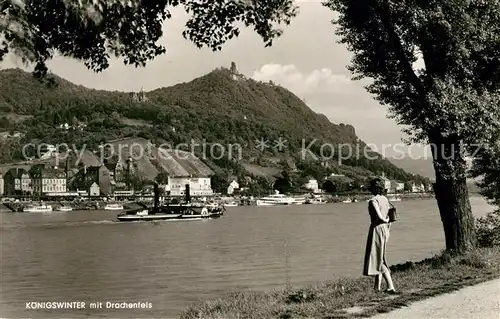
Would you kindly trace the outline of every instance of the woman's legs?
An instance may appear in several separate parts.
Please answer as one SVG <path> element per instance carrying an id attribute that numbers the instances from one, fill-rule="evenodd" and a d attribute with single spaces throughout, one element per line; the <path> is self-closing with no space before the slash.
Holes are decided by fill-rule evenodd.
<path id="1" fill-rule="evenodd" d="M 394 285 L 392 279 L 390 272 L 387 266 L 385 265 L 386 264 L 382 265 L 382 271 L 380 274 L 373 276 L 375 277 L 375 281 L 374 288 L 376 291 L 381 291 L 382 278 L 384 278 L 387 284 L 387 290 L 390 291 L 395 291 Z"/>
<path id="2" fill-rule="evenodd" d="M 393 291 L 395 290 L 391 275 L 389 270 L 385 264 L 383 264 L 382 267 L 382 275 L 387 283 L 388 289 L 386 290 Z M 381 277 L 381 275 L 378 275 L 377 278 Z M 379 279 L 379 283 L 381 280 L 382 279 Z M 379 285 L 380 287 L 380 284 Z M 380 288 L 379 289 L 380 291 Z"/>
<path id="3" fill-rule="evenodd" d="M 382 274 L 379 274 L 375 276 L 375 283 L 374 288 L 376 291 L 380 291 L 381 289 L 382 278 Z"/>
<path id="4" fill-rule="evenodd" d="M 390 227 L 391 223 L 385 225 L 387 225 L 385 236 L 385 240 L 383 250 L 383 255 L 382 274 L 387 284 L 387 291 L 391 291 L 394 292 L 395 290 L 390 271 L 387 265 L 385 255 L 386 249 L 386 245 L 390 235 Z"/>

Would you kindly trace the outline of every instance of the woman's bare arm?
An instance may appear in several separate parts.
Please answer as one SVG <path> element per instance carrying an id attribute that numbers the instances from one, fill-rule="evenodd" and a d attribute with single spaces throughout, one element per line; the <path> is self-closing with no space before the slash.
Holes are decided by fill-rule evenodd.
<path id="1" fill-rule="evenodd" d="M 375 203 L 375 200 L 371 200 L 371 204 L 373 207 L 376 213 L 380 220 L 381 220 L 386 223 L 388 223 L 390 218 L 382 216 L 378 203 Z"/>

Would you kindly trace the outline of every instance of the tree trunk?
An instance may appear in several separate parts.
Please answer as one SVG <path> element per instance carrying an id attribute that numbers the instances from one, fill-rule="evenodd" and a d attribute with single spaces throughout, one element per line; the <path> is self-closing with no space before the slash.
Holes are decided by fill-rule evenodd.
<path id="1" fill-rule="evenodd" d="M 466 174 L 467 166 L 458 147 L 460 143 L 440 142 L 433 150 L 434 166 L 436 174 L 436 182 L 434 186 L 435 195 L 439 209 L 442 223 L 444 228 L 446 245 L 446 250 L 464 251 L 475 247 L 476 243 L 475 226 L 471 208 L 466 180 Z"/>

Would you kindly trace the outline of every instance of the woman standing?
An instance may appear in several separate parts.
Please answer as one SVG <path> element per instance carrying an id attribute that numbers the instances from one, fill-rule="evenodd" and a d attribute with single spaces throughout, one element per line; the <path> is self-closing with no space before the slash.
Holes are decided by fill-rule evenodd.
<path id="1" fill-rule="evenodd" d="M 395 289 L 392 280 L 389 268 L 386 261 L 386 248 L 390 233 L 390 226 L 388 214 L 391 204 L 385 195 L 385 188 L 384 181 L 379 178 L 375 178 L 370 183 L 370 190 L 374 196 L 369 201 L 368 209 L 371 221 L 368 236 L 365 254 L 364 267 L 363 275 L 368 276 L 375 276 L 375 290 L 380 292 L 381 288 L 382 276 L 387 284 L 388 288 L 386 292 L 391 293 L 395 293 Z"/>

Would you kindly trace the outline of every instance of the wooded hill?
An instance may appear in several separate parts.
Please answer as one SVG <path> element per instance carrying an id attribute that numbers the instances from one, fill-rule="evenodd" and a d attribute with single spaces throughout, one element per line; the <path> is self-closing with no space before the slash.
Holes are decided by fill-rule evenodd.
<path id="1" fill-rule="evenodd" d="M 241 163 L 280 169 L 298 169 L 305 174 L 318 178 L 327 173 L 344 174 L 355 179 L 361 179 L 367 176 L 384 172 L 388 178 L 404 181 L 424 178 L 405 172 L 377 154 L 377 159 L 369 160 L 361 154 L 342 161 L 342 165 L 338 165 L 337 154 L 331 157 L 324 148 L 322 155 L 332 158 L 322 164 L 311 156 L 302 157 L 300 153 L 301 147 L 316 139 L 311 151 L 319 156 L 321 143 L 328 143 L 334 146 L 349 144 L 354 149 L 362 149 L 366 146 L 357 137 L 353 126 L 346 124 L 333 124 L 323 115 L 314 112 L 298 97 L 286 89 L 271 83 L 263 83 L 245 77 L 233 69 L 220 68 L 189 82 L 147 92 L 115 92 L 90 89 L 70 82 L 52 74 L 42 82 L 37 81 L 31 74 L 18 69 L 0 70 L 0 128 L 4 131 L 19 131 L 26 135 L 21 139 L 4 139 L 1 146 L 0 161 L 10 162 L 22 159 L 21 145 L 28 142 L 61 143 L 74 143 L 78 148 L 85 144 L 87 149 L 96 149 L 100 143 L 114 139 L 129 137 L 143 137 L 156 144 L 169 143 L 173 145 L 195 142 L 218 143 L 224 145 L 238 144 L 243 147 L 242 158 L 237 162 L 225 158 L 211 161 L 224 171 L 231 170 L 232 174 L 242 175 L 245 171 Z M 256 141 L 261 139 L 276 141 L 281 137 L 287 141 L 285 148 L 268 147 L 263 151 L 256 148 Z M 60 125 L 65 123 L 74 127 L 84 124 L 85 129 L 60 129 Z"/>

